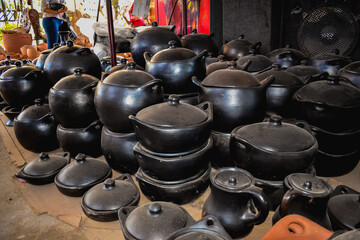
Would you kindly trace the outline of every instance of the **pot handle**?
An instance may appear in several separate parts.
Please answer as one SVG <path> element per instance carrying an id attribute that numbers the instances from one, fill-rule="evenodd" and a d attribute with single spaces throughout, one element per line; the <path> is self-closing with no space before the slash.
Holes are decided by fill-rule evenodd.
<path id="1" fill-rule="evenodd" d="M 197 55 L 192 58 L 191 61 L 195 61 L 199 59 L 204 60 L 206 58 L 208 51 L 206 50 L 201 51 L 198 55 Z"/>
<path id="2" fill-rule="evenodd" d="M 142 125 L 152 129 L 155 128 L 156 128 L 156 126 L 152 126 L 139 120 L 139 119 L 132 115 L 129 115 L 129 117 L 130 123 L 131 121 L 134 127 L 134 129 L 137 128 L 139 128 L 139 125 Z"/>
<path id="3" fill-rule="evenodd" d="M 88 89 L 92 89 L 92 88 L 96 87 L 99 82 L 97 81 L 90 83 L 82 88 L 82 90 Z"/>
<path id="4" fill-rule="evenodd" d="M 201 81 L 195 76 L 194 76 L 190 79 L 192 79 L 192 82 L 203 90 L 204 90 L 204 86 L 202 86 Z"/>
<path id="5" fill-rule="evenodd" d="M 18 179 L 19 178 L 26 180 L 28 178 L 28 174 L 27 176 L 23 171 L 23 169 L 22 169 L 17 173 L 15 173 L 15 175 Z"/>
<path id="6" fill-rule="evenodd" d="M 100 120 L 96 120 L 91 123 L 90 124 L 90 125 L 83 129 L 83 131 L 87 131 L 92 128 L 96 128 L 95 129 L 99 127 L 101 128 L 101 124 Z"/>
<path id="7" fill-rule="evenodd" d="M 67 162 L 70 163 L 71 157 L 71 156 L 70 152 L 57 152 L 59 153 L 54 153 L 54 155 L 60 156 L 66 158 Z"/>
<path id="8" fill-rule="evenodd" d="M 291 58 L 296 58 L 295 54 L 291 51 L 289 50 L 285 50 L 278 55 L 278 56 L 280 59 L 285 58 L 286 58 L 290 55 Z"/>
<path id="9" fill-rule="evenodd" d="M 331 195 L 331 197 L 338 196 L 336 195 L 351 194 L 360 194 L 360 192 L 358 192 L 355 190 L 345 185 L 340 185 L 336 187 Z"/>
<path id="10" fill-rule="evenodd" d="M 211 102 L 210 101 L 206 101 L 201 103 L 197 105 L 195 105 L 195 106 L 201 109 L 207 113 L 208 114 L 208 118 L 212 119 L 213 115 L 213 106 Z"/>
<path id="11" fill-rule="evenodd" d="M 253 214 L 251 210 L 245 214 L 245 219 L 255 223 L 257 225 L 263 223 L 266 219 L 268 215 L 269 211 L 269 204 L 267 196 L 258 188 L 254 186 L 250 186 L 247 190 L 244 191 L 244 193 L 249 194 L 254 202 L 255 206 L 257 209 L 257 213 Z"/>
<path id="12" fill-rule="evenodd" d="M 122 228 L 125 228 L 125 222 L 128 217 L 130 214 L 137 206 L 127 206 L 125 207 L 121 207 L 118 212 L 118 217 L 121 224 Z M 124 232 L 127 229 L 123 229 Z"/>
<path id="13" fill-rule="evenodd" d="M 270 76 L 261 81 L 261 85 L 258 87 L 260 87 L 266 90 L 270 85 L 274 82 L 275 78 L 273 75 L 270 75 Z"/>
<path id="14" fill-rule="evenodd" d="M 139 89 L 152 88 L 153 86 L 158 84 L 162 82 L 162 80 L 160 79 L 154 79 L 140 86 Z"/>
<path id="15" fill-rule="evenodd" d="M 93 52 L 89 49 L 90 48 L 84 47 L 82 48 L 81 48 L 73 52 L 74 55 L 87 56 Z"/>
<path id="16" fill-rule="evenodd" d="M 48 112 L 48 113 L 39 118 L 38 120 L 46 120 L 52 117 L 53 116 L 52 112 Z"/>
<path id="17" fill-rule="evenodd" d="M 260 49 L 262 45 L 262 42 L 260 41 L 258 42 L 257 42 L 251 46 L 251 49 L 254 49 L 255 53 L 259 53 Z"/>
<path id="18" fill-rule="evenodd" d="M 29 107 L 31 106 L 29 105 L 25 105 L 21 108 L 21 112 L 28 108 Z"/>
<path id="19" fill-rule="evenodd" d="M 306 84 L 317 81 L 327 79 L 329 75 L 327 72 L 324 72 L 310 76 L 306 78 L 304 84 Z"/>
<path id="20" fill-rule="evenodd" d="M 301 196 L 301 195 L 298 191 L 294 189 L 289 189 L 284 195 L 281 201 L 280 206 L 280 213 L 281 217 L 283 217 L 289 215 L 289 208 L 292 204 L 295 199 L 299 197 L 297 196 Z"/>
<path id="21" fill-rule="evenodd" d="M 150 52 L 146 52 L 148 51 L 144 52 L 143 56 L 146 62 L 150 62 L 151 60 L 151 56 Z"/>
<path id="22" fill-rule="evenodd" d="M 43 71 L 37 70 L 33 70 L 35 71 L 32 71 L 28 73 L 24 76 L 24 78 L 28 78 L 31 77 L 29 78 L 34 77 L 36 80 L 40 74 L 41 75 Z"/>

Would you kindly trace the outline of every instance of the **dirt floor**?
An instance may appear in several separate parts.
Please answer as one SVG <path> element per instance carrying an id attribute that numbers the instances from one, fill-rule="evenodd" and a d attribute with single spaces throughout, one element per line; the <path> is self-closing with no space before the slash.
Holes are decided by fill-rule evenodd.
<path id="1" fill-rule="evenodd" d="M 13 176 L 17 170 L 11 163 L 7 150 L 4 145 L 2 137 L 0 137 L 0 184 L 1 188 L 0 201 L 0 239 L 5 240 L 15 240 L 19 239 L 30 240 L 43 240 L 47 239 L 56 240 L 85 240 L 87 239 L 80 230 L 56 218 L 46 214 L 36 215 L 25 200 L 13 181 L 20 181 Z"/>

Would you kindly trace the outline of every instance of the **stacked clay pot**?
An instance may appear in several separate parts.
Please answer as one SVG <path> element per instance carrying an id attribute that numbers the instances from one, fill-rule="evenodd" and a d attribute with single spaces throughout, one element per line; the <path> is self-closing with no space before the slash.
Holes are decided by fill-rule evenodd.
<path id="1" fill-rule="evenodd" d="M 49 103 L 50 109 L 56 120 L 59 124 L 57 128 L 57 136 L 60 146 L 64 151 L 68 151 L 73 157 L 80 153 L 96 157 L 101 155 L 100 141 L 102 124 L 99 119 L 95 109 L 94 100 L 94 90 L 100 79 L 87 74 L 83 74 L 82 68 L 74 68 L 74 74 L 62 78 L 49 90 Z"/>
<path id="2" fill-rule="evenodd" d="M 163 92 L 161 80 L 155 78 L 147 72 L 138 69 L 137 65 L 132 62 L 122 69 L 116 69 L 112 71 L 99 83 L 96 89 L 94 99 L 96 109 L 101 121 L 104 125 L 101 136 L 101 148 L 107 162 L 114 170 L 126 173 L 135 173 L 138 169 L 139 165 L 133 152 L 133 148 L 137 142 L 133 127 L 129 120 L 129 115 L 135 114 L 142 109 L 151 105 L 159 103 L 163 101 Z"/>
<path id="3" fill-rule="evenodd" d="M 142 191 L 150 200 L 161 201 L 169 201 L 182 204 L 192 201 L 205 191 L 209 183 L 209 176 L 211 169 L 209 162 L 209 154 L 213 144 L 210 136 L 212 120 L 212 107 L 210 102 L 205 102 L 195 106 L 185 103 L 181 103 L 178 95 L 171 95 L 168 102 L 156 104 L 143 109 L 134 116 L 129 117 L 134 126 L 135 134 L 139 142 L 135 145 L 134 150 L 136 156 L 140 167 L 135 175 Z"/>

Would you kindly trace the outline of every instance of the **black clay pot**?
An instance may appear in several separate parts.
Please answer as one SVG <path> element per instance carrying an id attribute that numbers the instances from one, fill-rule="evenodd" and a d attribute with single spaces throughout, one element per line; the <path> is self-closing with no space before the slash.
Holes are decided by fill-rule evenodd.
<path id="1" fill-rule="evenodd" d="M 225 61 L 225 56 L 223 55 L 219 55 L 216 62 L 212 63 L 207 66 L 206 67 L 206 76 L 217 70 L 223 69 L 227 69 L 229 66 L 230 61 Z"/>
<path id="2" fill-rule="evenodd" d="M 220 54 L 225 56 L 226 60 L 235 61 L 237 59 L 242 57 L 248 55 L 250 50 L 253 49 L 257 52 L 258 52 L 261 46 L 261 42 L 253 43 L 245 39 L 244 38 L 244 34 L 242 34 L 237 38 L 225 43 L 220 51 Z"/>
<path id="3" fill-rule="evenodd" d="M 36 63 L 36 67 L 41 70 L 45 69 L 44 68 L 45 61 L 46 59 L 49 55 L 54 49 L 48 49 L 43 51 L 42 51 L 40 55 L 37 59 Z"/>
<path id="4" fill-rule="evenodd" d="M 53 50 L 45 60 L 43 71 L 44 70 L 46 78 L 54 85 L 62 78 L 67 76 L 73 74 L 74 68 L 78 67 L 81 68 L 83 73 L 91 75 L 99 79 L 101 78 L 101 67 L 100 60 L 94 52 L 88 48 L 74 45 L 72 41 L 68 41 L 66 46 L 62 46 Z"/>
<path id="5" fill-rule="evenodd" d="M 145 148 L 139 143 L 136 144 L 134 148 L 134 152 L 142 171 L 152 178 L 165 181 L 175 181 L 183 179 L 189 178 L 207 170 L 213 142 L 210 137 L 208 141 L 202 148 L 197 151 L 187 154 L 175 153 L 177 154 L 164 154 L 152 152 Z"/>
<path id="6" fill-rule="evenodd" d="M 59 146 L 56 134 L 56 129 L 58 124 L 55 119 L 51 112 L 48 104 L 44 104 L 40 98 L 35 101 L 35 105 L 29 107 L 24 110 L 16 117 L 15 117 L 13 125 L 16 138 L 23 147 L 29 151 L 38 153 L 51 151 L 57 149 Z"/>
<path id="7" fill-rule="evenodd" d="M 227 167 L 233 167 L 236 165 L 235 164 L 231 157 L 230 152 L 229 143 L 230 145 L 230 138 L 231 134 L 229 133 L 225 133 L 212 130 L 211 134 L 213 141 L 213 147 L 212 152 L 210 156 L 210 159 L 212 167 L 218 169 L 218 168 Z"/>
<path id="8" fill-rule="evenodd" d="M 333 190 L 329 183 L 312 175 L 304 173 L 294 173 L 287 176 L 284 181 L 287 191 L 283 197 L 280 205 L 273 215 L 273 224 L 283 217 L 292 214 L 297 214 L 305 217 L 330 230 L 331 230 L 331 225 L 329 217 L 327 213 L 327 205 L 331 194 Z"/>
<path id="9" fill-rule="evenodd" d="M 113 169 L 120 172 L 133 174 L 138 170 L 139 166 L 137 159 L 134 153 L 133 148 L 136 144 L 138 142 L 136 138 L 135 133 L 118 133 L 110 131 L 106 126 L 103 126 L 101 137 L 101 146 L 102 152 L 107 162 L 110 166 Z"/>
<path id="10" fill-rule="evenodd" d="M 244 170 L 236 168 L 222 168 L 211 174 L 211 192 L 204 204 L 202 212 L 202 216 L 213 215 L 218 218 L 220 222 L 232 238 L 237 238 L 246 236 L 251 232 L 254 226 L 260 224 L 265 221 L 269 211 L 268 201 L 266 195 L 258 188 L 254 184 L 254 178 L 250 173 Z"/>
<path id="11" fill-rule="evenodd" d="M 294 93 L 294 99 L 298 108 L 300 118 L 305 120 L 311 125 L 333 133 L 346 132 L 354 129 L 358 129 L 358 124 L 360 121 L 360 89 L 348 83 L 341 81 L 336 77 L 332 77 L 327 80 L 322 80 L 309 83 L 305 85 Z"/>
<path id="12" fill-rule="evenodd" d="M 267 88 L 266 95 L 267 105 L 267 109 L 283 116 L 294 116 L 293 110 L 294 111 L 293 95 L 296 91 L 304 85 L 303 81 L 297 76 L 287 71 L 281 70 L 281 65 L 277 63 L 272 65 L 272 69 L 264 72 L 256 76 L 260 81 L 262 81 L 270 76 L 274 76 L 274 80 L 271 85 Z"/>
<path id="13" fill-rule="evenodd" d="M 168 48 L 168 42 L 172 40 L 176 41 L 176 46 L 181 46 L 181 41 L 179 37 L 174 33 L 175 27 L 170 28 L 162 27 L 158 26 L 156 22 L 153 22 L 151 27 L 144 30 L 140 32 L 131 31 L 136 35 L 131 43 L 131 55 L 133 59 L 136 64 L 141 66 L 141 67 L 145 68 L 145 64 L 144 53 L 149 52 L 152 56 L 161 50 Z"/>
<path id="14" fill-rule="evenodd" d="M 85 128 L 65 128 L 59 124 L 57 128 L 57 138 L 59 142 L 60 147 L 65 151 L 71 152 L 71 156 L 75 156 L 80 153 L 85 153 L 83 154 L 89 155 L 93 157 L 98 157 L 102 155 L 101 144 L 101 133 L 103 125 L 98 119 Z"/>
<path id="15" fill-rule="evenodd" d="M 179 94 L 196 92 L 197 88 L 191 83 L 191 77 L 195 76 L 202 80 L 205 76 L 206 72 L 204 60 L 208 51 L 205 50 L 198 54 L 188 49 L 184 48 L 176 47 L 176 41 L 170 41 L 168 49 L 161 50 L 151 57 L 150 52 L 145 52 L 144 56 L 146 63 L 145 70 L 157 78 L 162 79 L 163 89 L 164 87 L 164 93 L 170 94 L 181 93 Z"/>
<path id="16" fill-rule="evenodd" d="M 197 29 L 193 29 L 191 34 L 188 34 L 181 37 L 181 39 L 182 47 L 187 48 L 193 51 L 197 54 L 198 54 L 204 50 L 207 50 L 208 52 L 212 52 L 214 57 L 216 57 L 219 51 L 219 50 L 213 38 L 215 34 L 211 33 L 210 35 L 202 33 L 197 33 Z"/>
<path id="17" fill-rule="evenodd" d="M 123 234 L 126 240 L 137 240 L 148 239 L 165 240 L 168 236 L 176 231 L 187 227 L 195 223 L 194 219 L 190 215 L 184 208 L 175 204 L 166 202 L 153 202 L 137 207 L 132 206 L 120 208 L 118 214 Z"/>
<path id="18" fill-rule="evenodd" d="M 38 69 L 34 66 L 26 66 L 22 67 L 21 62 L 17 62 L 15 67 L 9 69 L 0 76 L 0 93 L 3 99 L 12 107 L 21 108 L 25 105 L 29 104 L 33 104 L 34 100 L 38 98 L 42 98 L 48 93 L 49 87 L 49 83 L 46 78 L 44 78 L 42 71 Z"/>
<path id="19" fill-rule="evenodd" d="M 197 223 L 186 228 L 178 230 L 166 238 L 166 240 L 192 240 L 196 239 L 217 240 L 233 240 L 228 234 L 217 218 L 214 216 L 208 215 L 199 220 Z"/>
<path id="20" fill-rule="evenodd" d="M 78 154 L 73 162 L 67 165 L 57 174 L 54 180 L 56 186 L 61 193 L 65 195 L 74 197 L 78 197 L 82 196 L 85 192 L 94 186 L 104 181 L 112 176 L 112 171 L 110 167 L 106 163 L 99 160 L 88 158 L 83 154 Z"/>
<path id="21" fill-rule="evenodd" d="M 208 102 L 203 102 L 197 106 L 193 106 L 189 104 L 179 102 L 180 100 L 177 95 L 171 95 L 169 98 L 169 102 L 156 104 L 143 109 L 136 114 L 136 116 L 129 115 L 130 120 L 134 126 L 136 136 L 142 146 L 154 152 L 163 153 L 181 153 L 190 152 L 202 146 L 210 137 L 210 130 L 212 122 L 212 105 Z"/>
<path id="22" fill-rule="evenodd" d="M 267 54 L 267 56 L 275 63 L 281 64 L 281 68 L 288 68 L 297 65 L 299 65 L 302 60 L 306 60 L 308 58 L 300 51 L 292 48 L 287 47 L 283 48 L 276 49 Z"/>
<path id="23" fill-rule="evenodd" d="M 333 193 L 328 203 L 327 208 L 333 231 L 343 230 L 348 231 L 358 229 L 360 226 L 360 220 L 358 216 L 360 215 L 360 193 L 349 187 L 342 185 L 340 185 L 335 188 Z"/>
<path id="24" fill-rule="evenodd" d="M 164 201 L 173 202 L 179 204 L 185 204 L 190 202 L 196 199 L 204 193 L 207 188 L 209 184 L 209 178 L 211 170 L 211 167 L 209 163 L 207 170 L 189 178 L 176 181 L 164 181 L 155 179 L 144 173 L 140 167 L 138 171 L 135 175 L 136 178 L 139 183 L 140 188 L 142 192 L 146 197 L 152 201 Z"/>
<path id="25" fill-rule="evenodd" d="M 128 69 L 129 66 L 133 66 L 132 65 L 128 65 L 128 62 L 126 58 L 123 58 L 119 61 L 118 65 L 112 67 L 106 71 L 105 72 L 102 76 L 102 80 L 103 80 L 108 76 L 113 73 L 117 71 L 124 70 Z M 137 70 L 145 71 L 146 70 L 142 67 L 138 65 L 136 65 L 135 68 Z M 110 67 L 110 62 L 109 65 Z"/>
<path id="26" fill-rule="evenodd" d="M 43 152 L 39 154 L 39 157 L 26 164 L 19 172 L 14 175 L 17 177 L 26 180 L 28 183 L 36 185 L 41 185 L 50 183 L 54 182 L 54 178 L 60 171 L 65 166 L 70 163 L 70 152 L 61 152 L 50 154 Z"/>
<path id="27" fill-rule="evenodd" d="M 135 63 L 129 63 L 127 70 L 121 70 L 112 74 L 98 84 L 95 94 L 94 99 L 96 110 L 102 122 L 106 125 L 109 130 L 120 133 L 133 132 L 134 130 L 132 125 L 129 120 L 129 115 L 134 115 L 142 109 L 155 104 L 163 102 L 163 96 L 162 81 L 159 79 L 155 79 L 153 76 L 146 72 L 135 69 Z"/>
<path id="28" fill-rule="evenodd" d="M 187 103 L 193 105 L 198 105 L 200 103 L 199 94 L 198 92 L 193 92 L 195 93 L 178 94 L 176 95 L 178 95 L 180 99 L 180 103 Z M 172 94 L 164 94 L 164 102 L 168 102 L 171 95 Z"/>
<path id="29" fill-rule="evenodd" d="M 321 75 L 325 73 L 324 72 L 313 66 L 309 66 L 308 64 L 309 64 L 308 60 L 302 60 L 299 65 L 292 66 L 286 69 L 286 71 L 296 75 L 297 76 L 301 78 L 304 83 L 306 83 L 309 79 L 316 78 Z"/>
<path id="30" fill-rule="evenodd" d="M 334 76 L 337 75 L 338 71 L 342 68 L 351 63 L 352 63 L 352 61 L 349 57 L 345 56 L 339 55 L 339 50 L 335 49 L 331 54 L 327 53 L 323 53 L 315 56 L 310 59 L 310 65 L 314 66 L 315 67 L 324 72 L 326 72 L 330 75 Z"/>
<path id="31" fill-rule="evenodd" d="M 105 180 L 105 181 L 94 186 L 85 193 L 82 198 L 81 202 L 81 206 L 85 214 L 90 218 L 94 220 L 103 222 L 112 221 L 118 220 L 118 212 L 120 208 L 128 206 L 137 206 L 140 198 L 140 194 L 138 189 L 134 182 L 129 174 L 125 174 L 115 179 L 110 178 Z"/>
<path id="32" fill-rule="evenodd" d="M 94 90 L 99 81 L 96 77 L 83 73 L 81 68 L 75 68 L 73 74 L 63 78 L 52 87 L 49 92 L 49 106 L 56 120 L 64 127 L 70 128 L 85 127 L 95 120 L 99 118 L 96 112 L 94 101 Z"/>
<path id="33" fill-rule="evenodd" d="M 261 72 L 269 68 L 270 68 L 273 63 L 271 59 L 263 55 L 257 54 L 256 54 L 254 49 L 252 49 L 249 51 L 249 55 L 244 56 L 238 59 L 236 62 L 238 66 L 244 65 L 246 62 L 251 61 L 250 65 L 248 66 L 246 71 L 249 72 L 254 73 Z"/>
<path id="34" fill-rule="evenodd" d="M 268 122 L 264 122 L 241 126 L 234 129 L 231 134 L 230 145 L 230 151 L 233 159 L 238 167 L 248 170 L 253 175 L 257 178 L 274 181 L 283 180 L 289 173 L 302 172 L 309 168 L 318 149 L 318 144 L 316 138 L 310 133 L 304 129 L 293 124 L 283 122 L 281 116 L 273 115 Z"/>
<path id="35" fill-rule="evenodd" d="M 205 101 L 209 101 L 213 103 L 214 115 L 214 119 L 212 129 L 217 131 L 229 133 L 236 127 L 242 124 L 246 124 L 260 121 L 264 118 L 266 106 L 266 90 L 273 81 L 273 77 L 269 77 L 260 84 L 259 80 L 251 74 L 241 70 L 236 70 L 236 63 L 232 62 L 228 69 L 217 70 L 209 75 L 201 82 L 195 78 L 193 78 L 193 82 L 201 88 L 200 100 Z"/>

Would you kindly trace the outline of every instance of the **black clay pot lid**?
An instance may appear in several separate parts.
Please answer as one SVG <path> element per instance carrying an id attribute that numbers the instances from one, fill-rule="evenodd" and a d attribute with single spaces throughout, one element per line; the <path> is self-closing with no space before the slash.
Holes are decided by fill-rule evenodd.
<path id="1" fill-rule="evenodd" d="M 240 66 L 244 64 L 248 61 L 251 61 L 251 63 L 247 69 L 246 71 L 251 72 L 255 72 L 263 70 L 271 66 L 273 63 L 271 59 L 263 55 L 257 54 L 255 54 L 255 50 L 253 49 L 252 49 L 248 52 L 251 54 L 242 57 L 240 58 L 236 61 L 237 65 L 241 65 Z"/>
<path id="2" fill-rule="evenodd" d="M 5 61 L 5 64 L 0 66 L 0 75 L 1 77 L 2 73 L 9 69 L 14 67 L 14 65 L 11 65 L 10 61 Z"/>
<path id="3" fill-rule="evenodd" d="M 224 69 L 220 69 L 213 72 L 208 75 L 201 83 L 204 86 L 214 87 L 235 88 L 240 87 L 238 88 L 247 87 L 255 87 L 260 86 L 260 82 L 256 77 L 251 74 L 247 72 L 242 70 L 238 70 L 236 67 L 236 62 L 232 61 L 228 63 L 228 68 Z"/>
<path id="4" fill-rule="evenodd" d="M 125 174 L 117 179 L 113 179 L 109 178 L 103 182 L 96 185 L 89 190 L 83 195 L 82 202 L 83 205 L 95 211 L 111 211 L 118 210 L 122 207 L 136 204 L 140 198 L 139 191 L 134 183 L 131 178 L 131 175 Z"/>
<path id="5" fill-rule="evenodd" d="M 323 62 L 337 60 L 341 60 L 350 61 L 350 58 L 346 56 L 340 55 L 340 53 L 338 49 L 335 49 L 331 52 L 333 53 L 322 53 L 317 55 L 313 57 L 311 57 L 310 61 L 316 61 Z"/>
<path id="6" fill-rule="evenodd" d="M 37 67 L 33 66 L 22 66 L 22 64 L 21 62 L 17 62 L 15 63 L 16 67 L 11 68 L 6 71 L 1 75 L 0 80 L 1 80 L 22 79 L 26 77 L 26 75 L 32 72 L 40 72 L 40 71 Z"/>
<path id="7" fill-rule="evenodd" d="M 62 169 L 56 177 L 56 182 L 67 187 L 75 187 L 84 188 L 97 182 L 107 177 L 111 171 L 111 169 L 108 164 L 99 160 L 93 159 L 87 159 L 85 154 L 78 154 L 75 158 L 76 161 L 72 162 Z"/>
<path id="8" fill-rule="evenodd" d="M 211 39 L 211 36 L 207 34 L 202 33 L 198 33 L 197 29 L 193 29 L 191 33 L 183 36 L 182 35 L 181 40 L 192 41 L 198 41 L 207 39 Z"/>
<path id="9" fill-rule="evenodd" d="M 136 69 L 136 65 L 133 61 L 127 65 L 127 69 L 119 70 L 118 70 L 114 72 L 104 79 L 104 83 L 113 85 L 122 86 L 134 87 L 138 87 L 154 79 L 155 79 L 152 75 L 144 71 Z"/>
<path id="10" fill-rule="evenodd" d="M 133 237 L 138 240 L 155 239 L 166 239 L 167 236 L 176 231 L 187 226 L 189 221 L 189 216 L 184 209 L 174 203 L 164 202 L 154 202 L 142 205 L 133 210 L 128 216 L 124 224 L 127 232 Z"/>
<path id="11" fill-rule="evenodd" d="M 74 52 L 78 50 L 78 49 L 85 48 L 83 47 L 78 45 L 74 45 L 73 41 L 69 41 L 71 40 L 67 41 L 65 46 L 56 46 L 54 45 L 53 49 L 52 54 L 69 54 Z"/>
<path id="12" fill-rule="evenodd" d="M 64 77 L 53 86 L 54 89 L 59 90 L 78 90 L 89 85 L 89 84 L 96 83 L 100 81 L 99 79 L 91 75 L 87 74 L 83 74 L 83 72 L 82 68 L 75 68 L 74 70 L 74 74 Z"/>
<path id="13" fill-rule="evenodd" d="M 208 116 L 206 112 L 195 106 L 185 103 L 181 103 L 178 95 L 170 95 L 167 102 L 156 104 L 145 108 L 139 111 L 135 116 L 141 121 L 158 126 L 179 127 L 190 126 L 198 124 L 203 122 L 207 120 Z"/>
<path id="14" fill-rule="evenodd" d="M 252 175 L 248 172 L 242 169 L 236 168 L 220 168 L 220 169 L 212 173 L 210 178 L 212 185 L 221 189 L 227 191 L 233 192 L 240 191 L 249 187 L 254 184 L 254 179 Z"/>
<path id="15" fill-rule="evenodd" d="M 335 196 L 331 198 L 328 203 L 328 209 L 329 217 L 334 220 L 341 225 L 346 227 L 348 229 L 355 229 L 360 227 L 360 194 L 343 194 L 341 195 Z"/>
<path id="16" fill-rule="evenodd" d="M 304 129 L 293 124 L 285 123 L 283 122 L 281 117 L 277 115 L 272 115 L 268 122 L 263 122 L 246 125 L 242 127 L 239 127 L 233 130 L 232 135 L 245 140 L 254 146 L 271 152 L 297 152 L 305 150 L 311 148 L 316 142 L 316 138 Z"/>
<path id="17" fill-rule="evenodd" d="M 29 107 L 24 110 L 16 117 L 17 121 L 37 120 L 46 115 L 50 113 L 50 109 L 48 104 L 44 104 L 44 100 L 40 99 L 36 99 L 35 101 L 35 105 L 33 105 Z"/>
<path id="18" fill-rule="evenodd" d="M 355 229 L 357 230 L 353 230 L 345 232 L 333 238 L 329 238 L 332 240 L 356 240 L 360 239 L 360 229 Z"/>
<path id="19" fill-rule="evenodd" d="M 296 49 L 288 47 L 284 47 L 286 48 L 282 48 L 276 49 L 267 54 L 268 57 L 273 58 L 285 52 L 293 53 L 292 54 L 292 55 L 299 59 L 306 59 L 306 56 L 300 51 Z"/>
<path id="20" fill-rule="evenodd" d="M 275 77 L 275 79 L 271 85 L 272 86 L 301 86 L 303 85 L 303 81 L 297 76 L 296 75 L 281 69 L 281 65 L 277 63 L 273 63 L 275 64 L 272 64 L 272 69 L 264 72 L 258 75 L 257 76 L 257 77 L 260 81 L 265 79 L 271 75 Z"/>
<path id="21" fill-rule="evenodd" d="M 340 81 L 338 77 L 329 77 L 329 80 L 322 80 L 309 83 L 297 90 L 294 95 L 296 99 L 300 101 L 311 102 L 317 103 L 318 102 L 326 104 L 330 106 L 339 107 L 352 107 L 360 105 L 360 89 L 350 84 Z"/>
<path id="22" fill-rule="evenodd" d="M 232 40 L 227 43 L 226 42 L 226 46 L 231 47 L 243 47 L 252 45 L 253 43 L 247 40 L 248 39 L 243 39 L 246 37 L 242 34 L 238 36 L 238 38 Z"/>
<path id="23" fill-rule="evenodd" d="M 311 76 L 323 73 L 322 71 L 317 68 L 313 66 L 309 66 L 307 60 L 302 60 L 300 65 L 298 65 L 292 66 L 286 69 L 287 72 L 290 72 L 300 77 L 307 76 Z"/>
<path id="24" fill-rule="evenodd" d="M 360 74 L 360 61 L 356 61 L 356 62 L 351 63 L 347 65 L 343 68 L 342 67 L 342 71 L 343 71 L 354 74 Z"/>
<path id="25" fill-rule="evenodd" d="M 151 59 L 151 63 L 174 61 L 188 60 L 196 56 L 197 56 L 197 54 L 191 50 L 186 48 L 178 47 L 176 47 L 177 42 L 175 40 L 171 40 L 168 44 L 169 44 L 169 48 L 168 49 L 164 49 L 156 53 Z"/>
<path id="26" fill-rule="evenodd" d="M 284 181 L 285 185 L 290 189 L 294 189 L 300 192 L 304 195 L 312 197 L 325 197 L 329 196 L 332 192 L 332 188 L 329 183 L 310 174 L 304 173 L 294 173 L 287 176 Z"/>
<path id="27" fill-rule="evenodd" d="M 38 176 L 36 177 L 50 175 L 59 171 L 69 163 L 70 157 L 70 153 L 67 152 L 55 154 L 49 154 L 43 152 L 39 154 L 39 157 L 26 164 L 22 170 L 23 173 L 29 176 Z"/>

